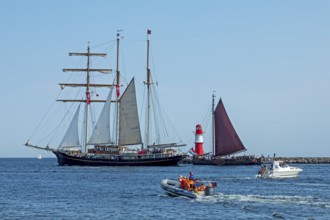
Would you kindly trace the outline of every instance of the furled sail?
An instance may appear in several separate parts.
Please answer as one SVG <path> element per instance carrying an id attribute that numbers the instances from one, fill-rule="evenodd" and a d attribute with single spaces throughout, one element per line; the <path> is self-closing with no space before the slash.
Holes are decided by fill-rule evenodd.
<path id="1" fill-rule="evenodd" d="M 68 128 L 64 137 L 63 138 L 61 143 L 59 147 L 61 148 L 68 147 L 76 147 L 80 146 L 78 130 L 78 121 L 79 117 L 80 105 L 79 105 L 73 118 Z"/>
<path id="2" fill-rule="evenodd" d="M 110 144 L 111 143 L 110 130 L 110 117 L 111 101 L 113 89 L 113 87 L 111 87 L 106 101 L 104 105 L 100 115 L 88 143 L 90 145 L 106 144 Z"/>
<path id="3" fill-rule="evenodd" d="M 244 146 L 236 132 L 227 114 L 223 104 L 222 100 L 220 99 L 214 113 L 215 133 L 215 156 L 222 156 L 231 154 L 246 150 Z"/>
<path id="4" fill-rule="evenodd" d="M 119 122 L 119 145 L 130 145 L 141 144 L 142 142 L 138 113 L 136 97 L 135 84 L 134 77 L 127 87 L 120 99 Z"/>

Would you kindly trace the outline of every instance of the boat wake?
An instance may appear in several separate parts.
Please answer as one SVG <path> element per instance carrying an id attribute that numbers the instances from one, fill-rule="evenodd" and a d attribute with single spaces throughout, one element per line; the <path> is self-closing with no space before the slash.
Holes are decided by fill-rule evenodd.
<path id="1" fill-rule="evenodd" d="M 222 177 L 221 180 L 224 181 L 230 181 L 235 180 L 233 181 L 240 180 L 254 180 L 255 178 L 255 176 L 243 176 L 237 177 L 239 176 L 232 176 L 234 177 L 228 176 L 230 177 Z"/>
<path id="2" fill-rule="evenodd" d="M 328 209 L 330 209 L 330 201 L 319 199 L 321 198 L 315 198 L 310 196 L 306 197 L 298 196 L 291 196 L 277 195 L 273 196 L 255 195 L 244 195 L 230 194 L 226 195 L 221 193 L 219 193 L 213 196 L 201 198 L 198 198 L 197 201 L 202 202 L 208 202 L 213 203 L 233 201 L 240 202 L 253 202 L 258 203 L 279 204 L 283 204 L 302 205 L 306 205 L 323 208 Z M 245 206 L 242 207 L 245 209 L 249 209 L 249 207 Z"/>

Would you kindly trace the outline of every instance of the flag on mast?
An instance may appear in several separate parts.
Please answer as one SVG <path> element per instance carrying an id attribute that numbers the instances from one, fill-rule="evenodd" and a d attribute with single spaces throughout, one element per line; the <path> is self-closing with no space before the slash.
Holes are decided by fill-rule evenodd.
<path id="1" fill-rule="evenodd" d="M 120 87 L 117 83 L 116 88 L 116 96 L 119 97 L 120 95 Z"/>
<path id="2" fill-rule="evenodd" d="M 88 106 L 91 102 L 90 92 L 88 92 L 90 91 L 86 92 L 87 104 Z"/>

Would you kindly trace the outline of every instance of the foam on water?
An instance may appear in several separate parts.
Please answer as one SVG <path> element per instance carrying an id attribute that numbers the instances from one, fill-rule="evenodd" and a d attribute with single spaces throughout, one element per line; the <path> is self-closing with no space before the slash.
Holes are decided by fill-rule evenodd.
<path id="1" fill-rule="evenodd" d="M 226 195 L 221 193 L 215 194 L 217 195 L 198 198 L 197 201 L 204 202 L 209 202 L 214 203 L 228 201 L 252 202 L 258 203 L 279 204 L 288 204 L 303 205 L 316 206 L 322 208 L 330 208 L 330 202 L 328 201 L 324 201 L 318 198 L 315 198 L 311 196 L 304 197 L 300 196 L 296 196 L 276 195 L 272 196 L 256 195 L 246 195 L 230 194 Z"/>

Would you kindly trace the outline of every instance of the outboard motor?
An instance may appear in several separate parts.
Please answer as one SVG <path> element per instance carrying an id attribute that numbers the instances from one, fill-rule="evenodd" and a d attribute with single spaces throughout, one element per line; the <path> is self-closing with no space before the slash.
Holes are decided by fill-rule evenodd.
<path id="1" fill-rule="evenodd" d="M 205 192 L 205 196 L 209 196 L 214 195 L 216 190 L 215 190 L 217 186 L 217 182 L 212 182 L 206 187 Z"/>
<path id="2" fill-rule="evenodd" d="M 215 188 L 213 187 L 207 186 L 205 190 L 205 196 L 210 196 L 215 194 Z"/>

